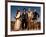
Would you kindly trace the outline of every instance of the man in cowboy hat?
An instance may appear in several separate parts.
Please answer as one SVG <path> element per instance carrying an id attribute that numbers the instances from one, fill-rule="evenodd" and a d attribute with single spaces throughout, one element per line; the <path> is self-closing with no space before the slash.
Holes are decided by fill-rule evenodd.
<path id="1" fill-rule="evenodd" d="M 32 24 L 33 20 L 32 22 L 33 15 L 33 11 L 29 8 L 28 9 L 28 29 L 30 30 L 32 28 Z"/>
<path id="2" fill-rule="evenodd" d="M 26 9 L 24 7 L 22 15 L 22 30 L 25 30 L 27 27 L 27 22 L 28 14 L 26 13 Z"/>

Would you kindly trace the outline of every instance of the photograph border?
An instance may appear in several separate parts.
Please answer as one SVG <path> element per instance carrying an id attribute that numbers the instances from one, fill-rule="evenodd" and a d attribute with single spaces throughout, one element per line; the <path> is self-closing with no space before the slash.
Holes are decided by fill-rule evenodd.
<path id="1" fill-rule="evenodd" d="M 21 1 L 8 1 L 6 0 L 5 3 L 5 35 L 6 37 L 9 36 L 20 36 L 31 35 L 40 35 L 45 34 L 45 3 L 43 2 L 29 2 L 25 1 L 27 2 Z M 43 33 L 39 33 L 29 34 L 25 34 L 13 35 L 8 35 L 7 24 L 8 24 L 7 20 L 8 22 L 7 18 L 8 20 L 7 15 L 8 15 L 7 6 L 8 2 L 13 2 L 24 3 L 28 3 L 39 4 L 43 4 L 43 25 L 44 23 L 43 28 Z"/>

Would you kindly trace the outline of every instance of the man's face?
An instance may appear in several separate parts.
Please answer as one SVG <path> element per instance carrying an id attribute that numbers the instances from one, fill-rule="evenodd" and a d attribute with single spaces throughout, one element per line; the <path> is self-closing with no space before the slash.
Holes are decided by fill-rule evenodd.
<path id="1" fill-rule="evenodd" d="M 28 10 L 29 14 L 31 10 Z"/>
<path id="2" fill-rule="evenodd" d="M 24 13 L 25 15 L 25 12 Z"/>

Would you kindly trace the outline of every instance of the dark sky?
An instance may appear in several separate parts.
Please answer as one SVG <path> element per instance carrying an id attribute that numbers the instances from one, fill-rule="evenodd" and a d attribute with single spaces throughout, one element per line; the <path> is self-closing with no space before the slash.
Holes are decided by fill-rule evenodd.
<path id="1" fill-rule="evenodd" d="M 33 12 L 36 8 L 37 13 L 40 15 L 40 7 L 28 6 L 11 6 L 11 21 L 15 21 L 15 18 L 14 17 L 16 16 L 16 12 L 18 8 L 19 8 L 21 12 L 22 12 L 24 8 L 25 8 L 27 11 L 29 7 Z M 39 18 L 39 20 L 40 20 L 40 19 Z"/>

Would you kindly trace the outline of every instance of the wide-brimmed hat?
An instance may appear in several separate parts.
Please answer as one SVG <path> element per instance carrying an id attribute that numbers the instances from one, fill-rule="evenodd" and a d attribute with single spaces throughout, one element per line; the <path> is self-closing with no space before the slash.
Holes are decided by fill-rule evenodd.
<path id="1" fill-rule="evenodd" d="M 19 12 L 20 10 L 18 7 L 17 11 Z"/>
<path id="2" fill-rule="evenodd" d="M 31 11 L 30 7 L 29 9 L 28 7 L 28 11 Z"/>
<path id="3" fill-rule="evenodd" d="M 24 7 L 23 11 L 26 12 L 26 9 Z"/>

